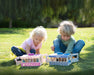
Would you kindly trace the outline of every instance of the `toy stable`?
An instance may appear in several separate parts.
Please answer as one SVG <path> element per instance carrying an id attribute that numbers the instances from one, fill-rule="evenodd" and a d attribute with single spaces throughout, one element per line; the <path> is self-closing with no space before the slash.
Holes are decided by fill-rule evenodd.
<path id="1" fill-rule="evenodd" d="M 60 52 L 59 53 L 51 54 L 46 57 L 47 62 L 49 62 L 49 65 L 54 65 L 67 66 L 74 62 L 77 62 L 78 60 L 78 53 L 73 54 L 69 54 L 68 52 L 68 54 L 64 54 Z"/>

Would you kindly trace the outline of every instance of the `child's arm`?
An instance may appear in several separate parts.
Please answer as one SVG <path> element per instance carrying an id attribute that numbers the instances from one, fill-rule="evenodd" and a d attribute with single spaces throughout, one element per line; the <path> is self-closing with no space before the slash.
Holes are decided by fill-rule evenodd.
<path id="1" fill-rule="evenodd" d="M 36 49 L 36 54 L 40 54 L 40 53 L 39 49 Z"/>
<path id="2" fill-rule="evenodd" d="M 27 43 L 26 48 L 26 54 L 29 54 L 30 52 L 30 47 Z"/>
<path id="3" fill-rule="evenodd" d="M 53 45 L 52 47 L 51 45 L 51 49 L 53 52 L 55 47 Z"/>

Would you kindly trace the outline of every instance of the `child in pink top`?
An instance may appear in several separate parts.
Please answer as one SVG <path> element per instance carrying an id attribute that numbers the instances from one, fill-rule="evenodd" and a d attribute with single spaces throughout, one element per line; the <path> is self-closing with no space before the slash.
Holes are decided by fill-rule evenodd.
<path id="1" fill-rule="evenodd" d="M 21 46 L 22 49 L 19 48 L 14 46 L 11 48 L 11 51 L 17 56 L 21 56 L 25 54 L 33 53 L 36 54 L 40 54 L 40 51 L 39 51 L 42 45 L 42 42 L 46 40 L 47 38 L 47 33 L 44 27 L 40 26 L 37 27 L 31 32 L 30 37 L 23 42 Z"/>

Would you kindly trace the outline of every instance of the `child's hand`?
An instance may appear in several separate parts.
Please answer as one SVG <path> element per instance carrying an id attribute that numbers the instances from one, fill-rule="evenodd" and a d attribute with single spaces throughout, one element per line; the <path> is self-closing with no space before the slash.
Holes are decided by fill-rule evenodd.
<path id="1" fill-rule="evenodd" d="M 53 52 L 55 47 L 53 46 L 51 46 L 51 47 L 51 48 Z"/>

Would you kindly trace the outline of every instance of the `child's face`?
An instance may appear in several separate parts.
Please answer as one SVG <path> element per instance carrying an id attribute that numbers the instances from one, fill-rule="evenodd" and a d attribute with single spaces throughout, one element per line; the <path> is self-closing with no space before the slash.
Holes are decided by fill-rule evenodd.
<path id="1" fill-rule="evenodd" d="M 36 45 L 40 44 L 43 40 L 43 37 L 39 36 L 40 35 L 35 35 L 33 39 L 35 45 Z"/>
<path id="2" fill-rule="evenodd" d="M 66 41 L 70 39 L 71 36 L 69 35 L 67 35 L 65 33 L 61 34 L 61 36 L 62 40 Z"/>

